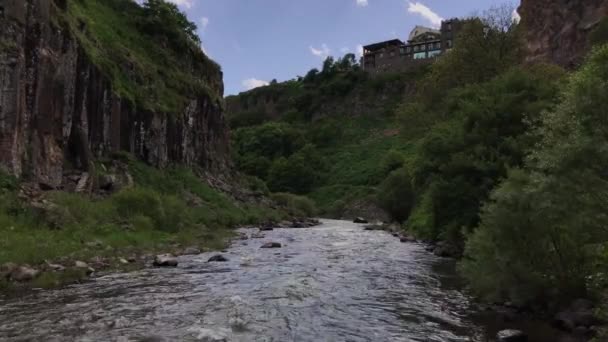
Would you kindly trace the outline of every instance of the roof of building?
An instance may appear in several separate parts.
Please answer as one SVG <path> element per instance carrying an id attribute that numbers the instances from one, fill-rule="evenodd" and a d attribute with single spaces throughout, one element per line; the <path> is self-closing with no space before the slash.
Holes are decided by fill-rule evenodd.
<path id="1" fill-rule="evenodd" d="M 364 46 L 364 50 L 372 51 L 381 49 L 382 48 L 389 46 L 401 45 L 405 45 L 406 44 L 402 41 L 398 39 L 391 39 L 393 40 L 389 40 Z"/>
<path id="2" fill-rule="evenodd" d="M 417 25 L 410 33 L 409 38 L 408 36 L 408 41 L 410 41 L 414 40 L 419 36 L 426 33 L 440 34 L 440 31 L 432 28 Z"/>

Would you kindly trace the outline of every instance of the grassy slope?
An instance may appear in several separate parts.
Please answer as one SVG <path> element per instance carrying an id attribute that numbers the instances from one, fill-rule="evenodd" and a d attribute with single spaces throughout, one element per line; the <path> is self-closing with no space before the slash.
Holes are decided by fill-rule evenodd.
<path id="1" fill-rule="evenodd" d="M 192 171 L 182 168 L 161 171 L 130 159 L 128 166 L 136 185 L 105 198 L 93 199 L 85 195 L 61 192 L 45 193 L 46 200 L 50 203 L 45 210 L 31 208 L 17 198 L 18 182 L 7 175 L 0 175 L 0 264 L 10 262 L 38 265 L 48 261 L 69 265 L 73 260 L 88 260 L 94 257 L 102 257 L 118 265 L 118 258 L 172 250 L 192 246 L 205 250 L 221 249 L 233 234 L 231 227 L 243 224 L 252 224 L 268 220 L 279 220 L 284 217 L 283 213 L 263 206 L 240 203 L 211 188 L 197 177 Z M 33 285 L 37 287 L 51 287 L 82 278 L 84 273 L 69 269 L 69 272 L 44 274 Z M 9 285 L 0 279 L 0 289 Z M 196 206 L 189 202 L 185 198 L 196 199 Z"/>
<path id="2" fill-rule="evenodd" d="M 160 171 L 132 160 L 130 167 L 136 185 L 105 198 L 93 200 L 84 195 L 61 192 L 48 193 L 46 197 L 53 204 L 48 210 L 37 211 L 22 204 L 16 197 L 16 188 L 4 187 L 0 199 L 0 263 L 11 261 L 36 264 L 66 256 L 74 258 L 86 258 L 92 256 L 114 255 L 115 249 L 121 249 L 124 256 L 131 249 L 139 252 L 158 249 L 174 243 L 184 246 L 191 244 L 207 248 L 216 248 L 220 246 L 223 238 L 231 234 L 227 228 L 241 224 L 255 223 L 267 219 L 279 219 L 281 214 L 263 207 L 238 203 L 210 187 L 197 178 L 191 171 L 179 168 L 167 171 Z M 201 200 L 199 205 L 191 206 L 183 199 L 186 192 Z M 83 248 L 87 243 L 101 241 L 100 248 Z"/>
<path id="3" fill-rule="evenodd" d="M 213 83 L 221 82 L 220 67 L 202 53 L 195 43 L 186 44 L 183 49 L 178 51 L 162 37 L 154 37 L 144 33 L 139 26 L 136 19 L 142 16 L 142 9 L 130 0 L 81 0 L 68 2 L 68 10 L 61 17 L 68 25 L 91 59 L 112 82 L 114 90 L 120 96 L 150 110 L 173 111 L 181 109 L 192 94 L 205 93 L 215 100 L 221 100 L 221 93 Z"/>
<path id="4" fill-rule="evenodd" d="M 381 168 L 382 161 L 388 151 L 395 150 L 403 154 L 407 162 L 412 158 L 415 139 L 408 139 L 397 133 L 401 126 L 393 114 L 403 99 L 403 93 L 393 91 L 404 85 L 410 86 L 425 74 L 426 68 L 409 73 L 397 75 L 386 75 L 374 78 L 360 77 L 347 93 L 333 96 L 328 96 L 323 93 L 308 99 L 308 107 L 314 111 L 308 115 L 316 117 L 320 114 L 322 118 L 337 121 L 339 129 L 336 140 L 326 147 L 320 147 L 319 151 L 329 168 L 320 184 L 307 196 L 314 200 L 322 214 L 332 216 L 335 207 L 363 198 L 374 199 L 376 185 L 384 179 Z M 265 112 L 264 107 L 229 106 L 237 109 L 239 112 L 228 113 L 233 124 L 237 118 L 247 117 L 245 123 L 262 123 L 269 120 L 290 120 L 289 113 L 294 111 L 291 100 L 305 91 L 294 81 L 258 88 L 229 99 L 229 101 L 244 104 L 249 104 L 272 99 L 279 112 L 280 117 L 272 119 L 272 113 Z M 305 137 L 323 129 L 324 120 L 295 124 L 305 131 Z M 350 111 L 354 102 L 366 103 L 365 111 L 354 116 Z M 333 78 L 324 81 L 316 87 L 323 88 L 342 81 L 342 74 Z M 328 107 L 339 109 L 339 113 L 316 112 Z"/>
<path id="5" fill-rule="evenodd" d="M 359 198 L 375 195 L 375 187 L 383 178 L 380 168 L 386 153 L 391 150 L 397 150 L 405 156 L 411 155 L 413 143 L 398 136 L 392 135 L 390 131 L 394 130 L 397 124 L 392 117 L 360 117 L 343 120 L 344 135 L 333 147 L 321 149 L 321 153 L 327 158 L 327 163 L 330 167 L 325 180 L 325 185 L 318 187 L 309 195 L 317 204 L 319 208 L 330 209 L 338 200 L 347 203 Z"/>

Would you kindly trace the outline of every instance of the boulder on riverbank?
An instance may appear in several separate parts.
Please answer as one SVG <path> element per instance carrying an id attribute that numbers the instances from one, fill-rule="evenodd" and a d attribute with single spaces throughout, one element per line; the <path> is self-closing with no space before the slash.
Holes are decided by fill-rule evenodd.
<path id="1" fill-rule="evenodd" d="M 91 275 L 95 270 L 86 263 L 81 261 L 75 261 L 74 266 L 78 269 L 85 270 L 87 276 Z"/>
<path id="2" fill-rule="evenodd" d="M 282 244 L 277 242 L 268 242 L 261 246 L 261 248 L 267 249 L 276 248 L 281 248 L 282 246 Z"/>
<path id="3" fill-rule="evenodd" d="M 157 255 L 153 261 L 153 265 L 157 267 L 176 267 L 178 266 L 178 262 L 176 257 L 170 254 L 166 254 L 162 255 Z"/>
<path id="4" fill-rule="evenodd" d="M 19 282 L 27 282 L 31 281 L 35 279 L 40 275 L 40 271 L 33 268 L 28 265 L 22 265 L 12 270 L 9 277 L 12 281 Z"/>
<path id="5" fill-rule="evenodd" d="M 500 331 L 497 335 L 497 341 L 500 342 L 528 342 L 528 336 L 524 332 L 517 330 L 511 329 L 507 329 L 509 330 L 504 330 Z"/>

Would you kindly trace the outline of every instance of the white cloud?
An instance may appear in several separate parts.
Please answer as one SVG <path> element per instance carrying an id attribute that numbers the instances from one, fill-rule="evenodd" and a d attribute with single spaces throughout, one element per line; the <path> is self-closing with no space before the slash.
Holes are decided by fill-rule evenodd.
<path id="1" fill-rule="evenodd" d="M 365 7 L 369 5 L 368 0 L 356 0 L 356 2 L 357 6 L 361 7 Z"/>
<path id="2" fill-rule="evenodd" d="M 345 54 L 351 51 L 350 50 L 348 47 L 342 47 L 340 50 L 341 53 Z"/>
<path id="3" fill-rule="evenodd" d="M 207 17 L 202 17 L 200 20 L 201 27 L 200 27 L 202 31 L 205 31 L 209 23 L 209 18 Z"/>
<path id="4" fill-rule="evenodd" d="M 321 48 L 317 49 L 312 46 L 309 47 L 312 54 L 316 56 L 324 58 L 328 57 L 331 51 L 327 45 L 326 44 L 322 44 Z"/>
<path id="5" fill-rule="evenodd" d="M 179 6 L 182 6 L 186 8 L 191 8 L 193 5 L 193 0 L 168 0 L 168 2 L 170 2 L 174 3 Z"/>
<path id="6" fill-rule="evenodd" d="M 359 44 L 356 49 L 356 53 L 358 57 L 362 57 L 363 55 L 363 45 Z"/>
<path id="7" fill-rule="evenodd" d="M 255 88 L 264 86 L 269 85 L 269 82 L 262 80 L 261 80 L 254 78 L 248 78 L 250 79 L 243 80 L 241 84 L 246 90 L 250 90 Z"/>
<path id="8" fill-rule="evenodd" d="M 439 27 L 444 19 L 428 7 L 423 4 L 419 2 L 408 2 L 408 12 L 410 13 L 417 14 L 421 16 L 427 20 L 435 27 Z"/>

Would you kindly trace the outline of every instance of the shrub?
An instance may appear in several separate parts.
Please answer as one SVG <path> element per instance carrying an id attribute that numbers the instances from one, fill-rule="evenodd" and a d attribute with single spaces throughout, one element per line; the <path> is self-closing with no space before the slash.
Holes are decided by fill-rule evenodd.
<path id="1" fill-rule="evenodd" d="M 295 216 L 310 217 L 315 215 L 317 211 L 313 201 L 303 196 L 298 196 L 293 194 L 287 193 L 274 193 L 271 195 L 271 199 L 280 205 L 288 209 L 289 213 Z"/>
<path id="2" fill-rule="evenodd" d="M 388 175 L 392 172 L 403 167 L 405 162 L 405 159 L 403 155 L 397 151 L 393 150 L 389 150 L 383 158 L 380 168 L 382 176 L 384 177 Z"/>
<path id="3" fill-rule="evenodd" d="M 319 168 L 315 168 L 316 164 L 314 159 L 306 158 L 307 153 L 299 153 L 292 156 L 289 159 L 283 158 L 276 159 L 269 172 L 268 181 L 269 188 L 275 192 L 289 192 L 298 194 L 302 194 L 310 192 L 320 176 Z"/>
<path id="4" fill-rule="evenodd" d="M 403 168 L 394 171 L 380 184 L 377 197 L 378 202 L 381 208 L 385 210 L 393 219 L 401 223 L 405 221 L 410 215 L 414 202 L 414 196 L 412 188 L 412 180 L 407 170 Z"/>
<path id="5" fill-rule="evenodd" d="M 259 178 L 250 176 L 245 176 L 246 187 L 255 192 L 262 193 L 260 194 L 268 195 L 270 192 L 265 182 Z"/>

